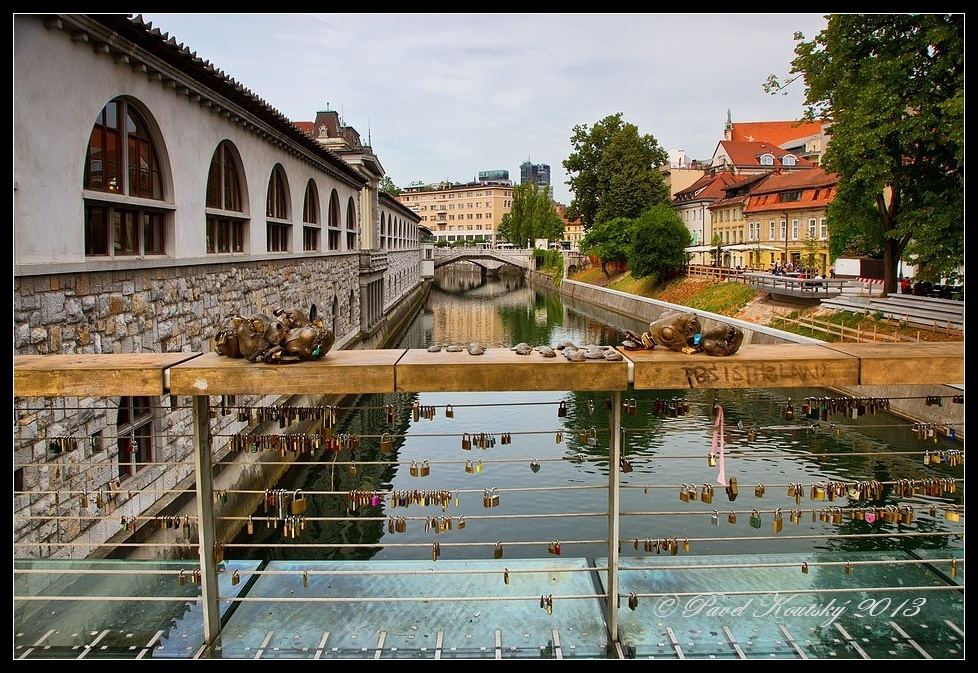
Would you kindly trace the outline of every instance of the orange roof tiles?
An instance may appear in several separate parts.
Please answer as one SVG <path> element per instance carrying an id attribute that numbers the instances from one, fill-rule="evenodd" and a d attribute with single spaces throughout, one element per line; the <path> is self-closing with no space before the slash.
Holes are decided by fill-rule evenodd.
<path id="1" fill-rule="evenodd" d="M 825 207 L 831 201 L 835 194 L 838 175 L 831 173 L 827 173 L 819 168 L 809 171 L 773 174 L 750 193 L 744 213 L 755 213 L 773 211 L 783 211 Z M 790 201 L 781 201 L 778 195 L 790 191 L 799 191 L 798 199 Z"/>
<path id="2" fill-rule="evenodd" d="M 767 142 L 730 141 L 724 140 L 719 143 L 723 148 L 733 164 L 737 166 L 747 166 L 756 167 L 761 166 L 759 157 L 765 154 L 771 154 L 774 158 L 774 166 L 781 166 L 781 158 L 789 152 Z M 810 168 L 815 165 L 801 157 L 796 157 L 796 168 Z"/>
<path id="3" fill-rule="evenodd" d="M 732 124 L 731 141 L 765 142 L 775 145 L 780 145 L 789 141 L 822 133 L 822 122 L 790 121 L 743 122 L 736 122 Z"/>
<path id="4" fill-rule="evenodd" d="M 313 137 L 314 135 L 314 126 L 313 122 L 309 121 L 293 121 L 292 124 L 308 136 Z"/>

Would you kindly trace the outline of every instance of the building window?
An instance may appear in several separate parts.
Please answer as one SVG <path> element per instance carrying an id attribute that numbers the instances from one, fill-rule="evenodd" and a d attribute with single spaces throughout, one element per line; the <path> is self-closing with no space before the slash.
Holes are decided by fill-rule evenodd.
<path id="1" fill-rule="evenodd" d="M 244 252 L 245 226 L 247 221 L 243 215 L 243 197 L 239 173 L 237 153 L 230 141 L 223 141 L 215 151 L 210 166 L 206 191 L 206 252 L 213 254 Z"/>
<path id="2" fill-rule="evenodd" d="M 808 237 L 814 239 L 816 236 L 816 225 L 817 223 L 815 218 L 810 218 L 808 224 Z"/>
<path id="3" fill-rule="evenodd" d="M 318 190 L 314 182 L 311 178 L 307 184 L 304 197 L 303 210 L 303 251 L 318 251 L 320 243 L 319 210 Z"/>
<path id="4" fill-rule="evenodd" d="M 798 240 L 799 230 L 799 220 L 793 218 L 792 223 L 792 240 Z"/>
<path id="5" fill-rule="evenodd" d="M 130 208 L 104 203 L 85 202 L 85 256 L 119 256 L 164 255 L 166 242 L 165 229 L 165 213 L 143 208 Z"/>
<path id="6" fill-rule="evenodd" d="M 333 189 L 330 198 L 328 217 L 328 250 L 340 250 L 341 241 L 340 232 L 341 219 L 339 198 L 335 189 Z"/>
<path id="7" fill-rule="evenodd" d="M 289 204 L 287 179 L 281 165 L 276 165 L 272 170 L 269 181 L 266 201 L 267 233 L 267 252 L 289 252 L 291 232 L 291 225 L 288 221 L 289 217 Z"/>
<path id="8" fill-rule="evenodd" d="M 779 202 L 793 202 L 801 200 L 801 190 L 793 190 L 779 193 L 778 198 Z"/>
<path id="9" fill-rule="evenodd" d="M 781 161 L 783 166 L 796 166 L 796 158 L 792 154 L 787 154 L 782 157 Z"/>
<path id="10" fill-rule="evenodd" d="M 769 240 L 775 240 L 776 229 L 776 225 L 775 221 L 769 221 Z"/>
<path id="11" fill-rule="evenodd" d="M 160 201 L 164 199 L 163 180 L 157 149 L 146 122 L 134 104 L 122 99 L 116 99 L 107 104 L 100 112 L 92 129 L 86 155 L 83 188 L 90 191 Z M 101 201 L 98 196 L 90 195 L 85 198 L 84 215 L 85 256 L 117 256 L 162 255 L 166 253 L 165 229 L 168 215 L 165 210 L 143 205 L 130 205 Z"/>
<path id="12" fill-rule="evenodd" d="M 779 240 L 786 240 L 787 234 L 787 225 L 786 220 L 780 220 L 780 233 Z"/>
<path id="13" fill-rule="evenodd" d="M 827 226 L 825 218 L 820 218 L 820 238 L 824 241 L 827 237 Z"/>
<path id="14" fill-rule="evenodd" d="M 130 477 L 146 466 L 145 464 L 153 461 L 153 414 L 151 397 L 121 397 L 117 415 L 118 471 L 120 478 Z"/>
<path id="15" fill-rule="evenodd" d="M 760 165 L 765 166 L 773 166 L 774 162 L 774 155 L 767 153 L 762 155 L 761 155 L 759 159 Z"/>
<path id="16" fill-rule="evenodd" d="M 347 206 L 346 229 L 346 250 L 357 250 L 357 213 L 354 199 L 350 196 Z"/>

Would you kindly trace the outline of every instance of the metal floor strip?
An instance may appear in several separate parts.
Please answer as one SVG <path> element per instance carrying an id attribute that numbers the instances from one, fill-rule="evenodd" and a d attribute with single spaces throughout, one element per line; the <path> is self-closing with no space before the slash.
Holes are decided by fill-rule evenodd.
<path id="1" fill-rule="evenodd" d="M 889 623 L 891 627 L 913 647 L 926 659 L 934 659 L 929 654 L 894 621 L 890 621 Z"/>

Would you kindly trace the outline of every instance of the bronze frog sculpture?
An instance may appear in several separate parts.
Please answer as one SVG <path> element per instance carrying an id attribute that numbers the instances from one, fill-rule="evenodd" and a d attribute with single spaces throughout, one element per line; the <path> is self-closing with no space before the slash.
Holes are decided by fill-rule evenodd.
<path id="1" fill-rule="evenodd" d="M 325 355 L 334 344 L 335 336 L 317 317 L 316 305 L 312 304 L 309 317 L 300 309 L 277 309 L 271 313 L 274 317 L 263 315 L 248 317 L 237 314 L 231 316 L 215 337 L 216 351 L 221 355 L 244 358 L 251 362 L 285 363 L 319 359 Z"/>
<path id="2" fill-rule="evenodd" d="M 640 335 L 627 331 L 622 347 L 629 350 L 645 349 L 652 350 L 658 346 L 689 354 L 700 352 L 713 356 L 725 356 L 735 354 L 743 342 L 744 334 L 739 328 L 729 325 L 721 325 L 704 333 L 700 322 L 694 313 L 678 313 L 665 316 L 651 323 L 648 330 Z"/>

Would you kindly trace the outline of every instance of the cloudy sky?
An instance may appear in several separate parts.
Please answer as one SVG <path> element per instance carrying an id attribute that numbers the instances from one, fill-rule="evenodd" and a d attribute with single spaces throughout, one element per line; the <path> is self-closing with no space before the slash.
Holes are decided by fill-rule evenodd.
<path id="1" fill-rule="evenodd" d="M 512 179 L 519 180 L 519 166 L 525 159 L 550 164 L 555 197 L 566 204 L 571 198 L 561 161 L 571 152 L 569 137 L 575 124 L 591 124 L 616 111 L 667 148 L 682 148 L 691 158 L 709 158 L 721 137 L 728 107 L 735 121 L 794 119 L 802 113 L 803 88 L 797 84 L 785 95 L 765 95 L 761 86 L 768 74 L 786 74 L 793 52 L 795 30 L 810 38 L 826 25 L 818 14 L 754 15 L 512 15 L 200 14 L 147 14 L 143 16 L 199 53 L 292 119 L 309 121 L 328 104 L 365 137 L 370 128 L 373 147 L 391 178 L 401 187 L 413 181 L 472 180 L 479 170 L 508 169 Z"/>

